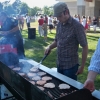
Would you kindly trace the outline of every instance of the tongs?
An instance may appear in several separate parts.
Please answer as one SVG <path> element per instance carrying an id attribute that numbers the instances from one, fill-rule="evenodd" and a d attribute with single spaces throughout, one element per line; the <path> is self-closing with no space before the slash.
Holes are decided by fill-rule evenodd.
<path id="1" fill-rule="evenodd" d="M 41 63 L 42 65 L 42 63 L 48 55 L 50 53 L 48 53 L 45 55 L 44 56 L 39 63 L 40 64 L 37 64 L 35 68 L 37 68 L 37 70 L 40 66 Z"/>

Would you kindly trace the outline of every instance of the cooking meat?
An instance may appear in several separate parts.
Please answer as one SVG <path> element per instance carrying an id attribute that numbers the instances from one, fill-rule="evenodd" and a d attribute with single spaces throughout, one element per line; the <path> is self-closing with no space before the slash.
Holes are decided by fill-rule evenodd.
<path id="1" fill-rule="evenodd" d="M 39 71 L 37 67 L 33 67 L 29 70 L 32 72 L 38 72 Z"/>
<path id="2" fill-rule="evenodd" d="M 59 87 L 59 89 L 69 89 L 71 87 L 67 84 L 60 84 Z"/>
<path id="3" fill-rule="evenodd" d="M 44 87 L 49 88 L 55 88 L 55 84 L 53 83 L 46 83 L 44 86 Z"/>
<path id="4" fill-rule="evenodd" d="M 18 67 L 13 68 L 14 71 L 18 71 L 22 68 Z"/>
<path id="5" fill-rule="evenodd" d="M 41 90 L 44 91 L 44 88 L 40 86 L 36 86 Z"/>
<path id="6" fill-rule="evenodd" d="M 43 79 L 41 80 L 49 81 L 47 80 L 52 80 L 52 77 L 45 76 L 41 78 Z"/>
<path id="7" fill-rule="evenodd" d="M 10 69 L 11 67 L 11 69 L 15 67 L 13 66 L 9 66 Z"/>
<path id="8" fill-rule="evenodd" d="M 38 85 L 44 85 L 46 82 L 47 81 L 41 80 L 40 80 L 36 82 Z"/>
<path id="9" fill-rule="evenodd" d="M 36 81 L 41 80 L 41 77 L 39 76 L 35 76 L 31 79 Z"/>
<path id="10" fill-rule="evenodd" d="M 40 76 L 46 75 L 46 73 L 44 72 L 38 72 L 37 74 Z"/>
<path id="11" fill-rule="evenodd" d="M 36 73 L 30 73 L 30 71 L 27 75 L 30 77 L 32 77 L 36 76 Z"/>
<path id="12" fill-rule="evenodd" d="M 25 76 L 25 73 L 18 73 L 19 75 L 24 76 Z"/>
<path id="13" fill-rule="evenodd" d="M 31 83 L 34 85 L 35 85 L 35 82 L 33 81 L 28 81 Z"/>

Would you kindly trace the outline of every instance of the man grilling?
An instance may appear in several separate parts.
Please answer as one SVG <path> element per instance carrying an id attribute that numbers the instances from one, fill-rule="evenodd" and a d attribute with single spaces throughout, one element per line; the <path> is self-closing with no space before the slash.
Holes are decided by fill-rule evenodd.
<path id="1" fill-rule="evenodd" d="M 12 65 L 16 63 L 17 63 L 19 58 L 23 58 L 24 57 L 24 53 L 23 40 L 20 32 L 18 26 L 18 22 L 17 20 L 7 16 L 6 12 L 1 12 L 0 15 L 0 20 L 2 24 L 1 23 L 0 33 L 0 37 L 3 37 L 1 38 L 0 39 L 1 52 L 0 55 L 0 61 L 1 61 L 7 65 Z M 7 48 L 7 51 L 6 49 L 4 53 L 3 49 L 5 48 Z M 7 47 L 7 45 L 10 49 L 11 48 L 10 52 Z"/>

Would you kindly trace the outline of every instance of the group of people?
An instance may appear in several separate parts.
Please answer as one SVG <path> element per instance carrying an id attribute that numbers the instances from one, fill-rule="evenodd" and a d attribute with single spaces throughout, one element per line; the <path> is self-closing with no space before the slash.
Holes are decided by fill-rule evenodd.
<path id="1" fill-rule="evenodd" d="M 95 16 L 92 18 L 89 16 L 87 17 L 83 15 L 81 19 L 80 16 L 75 14 L 73 17 L 73 18 L 82 24 L 85 30 L 85 31 L 90 30 L 90 26 L 92 25 L 94 30 L 94 33 L 96 33 L 96 28 L 98 24 L 98 20 Z M 99 18 L 99 20 L 100 20 L 100 19 Z M 100 23 L 99 22 L 99 24 L 100 24 Z"/>
<path id="2" fill-rule="evenodd" d="M 71 18 L 70 12 L 68 8 L 66 3 L 62 2 L 58 2 L 60 3 L 55 4 L 53 8 L 54 10 L 54 17 L 58 17 L 56 18 L 60 21 L 59 22 L 57 26 L 57 29 L 55 38 L 53 42 L 46 48 L 45 53 L 45 54 L 50 53 L 52 49 L 57 48 L 57 72 L 58 72 L 75 80 L 77 80 L 77 75 L 82 74 L 84 70 L 84 68 L 88 53 L 88 45 L 86 36 L 85 31 L 85 30 L 82 24 L 77 21 L 77 20 L 72 17 Z M 100 43 L 100 38 L 97 47 L 97 48 L 91 59 L 90 66 L 88 68 L 89 73 L 88 74 L 87 78 L 84 84 L 84 88 L 86 88 L 93 92 L 95 88 L 94 87 L 94 81 L 96 77 L 97 74 L 100 73 L 100 67 L 99 65 L 100 61 L 99 57 Z M 78 58 L 78 54 L 79 44 L 82 48 L 82 60 L 80 66 L 79 63 Z"/>
<path id="3" fill-rule="evenodd" d="M 55 28 L 56 28 L 57 24 L 57 20 L 55 16 L 53 19 L 51 15 L 48 17 L 46 14 L 44 17 L 42 14 L 38 20 L 39 27 L 38 28 L 39 34 L 40 36 L 44 36 L 44 41 L 47 41 L 48 28 L 49 29 L 50 33 L 52 33 L 52 29 Z"/>

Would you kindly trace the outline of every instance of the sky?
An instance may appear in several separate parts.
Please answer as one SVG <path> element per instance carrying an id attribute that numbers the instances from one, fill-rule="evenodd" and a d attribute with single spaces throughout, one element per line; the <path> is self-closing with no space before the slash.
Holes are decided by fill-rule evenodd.
<path id="1" fill-rule="evenodd" d="M 53 0 L 20 0 L 23 2 L 27 3 L 27 5 L 31 8 L 35 6 L 42 8 L 45 6 L 52 6 L 59 1 Z M 10 2 L 14 2 L 16 0 L 10 0 Z M 6 1 L 4 0 L 0 0 L 0 2 Z"/>

